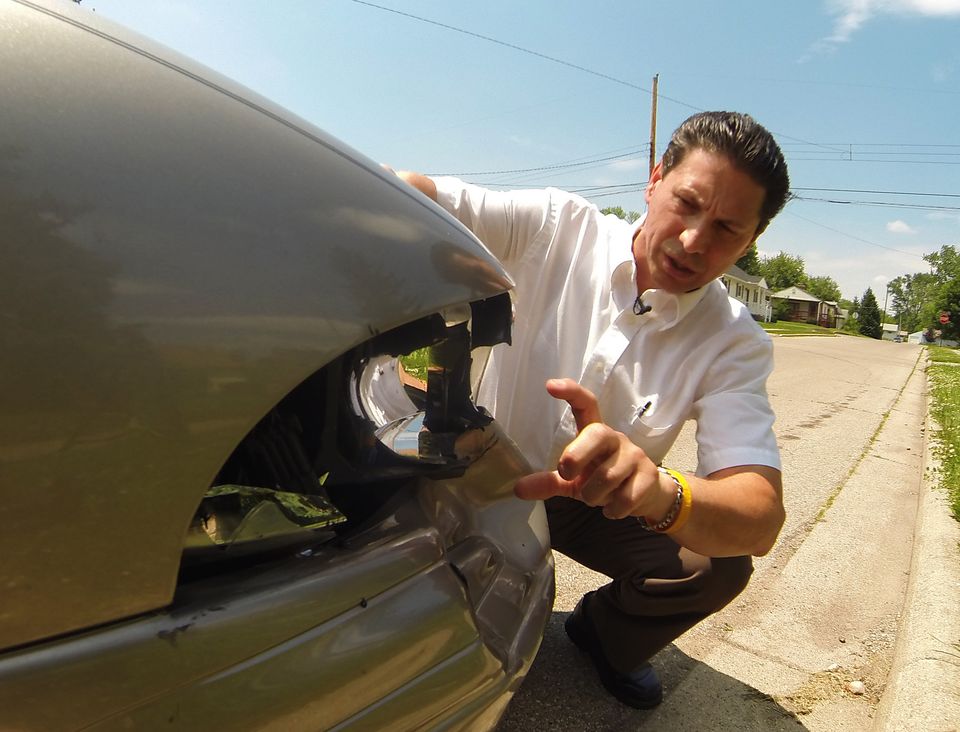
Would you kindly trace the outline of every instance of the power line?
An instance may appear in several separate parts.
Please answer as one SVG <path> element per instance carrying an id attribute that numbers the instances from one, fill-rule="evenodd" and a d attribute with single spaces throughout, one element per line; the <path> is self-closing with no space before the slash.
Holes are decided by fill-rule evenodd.
<path id="1" fill-rule="evenodd" d="M 571 192 L 578 193 L 586 191 L 599 190 L 604 190 L 608 189 L 629 187 L 642 189 L 646 187 L 647 183 L 646 181 L 642 182 L 632 182 L 621 184 L 600 185 L 582 186 L 572 186 L 567 188 Z"/>
<path id="2" fill-rule="evenodd" d="M 648 94 L 652 94 L 652 90 L 622 79 L 570 62 L 488 36 L 410 13 L 383 6 L 364 0 L 352 0 L 353 2 L 383 11 L 388 12 L 466 35 L 499 45 L 558 64 L 641 91 Z M 696 111 L 704 111 L 699 108 L 676 99 L 658 93 L 659 97 Z"/>
<path id="3" fill-rule="evenodd" d="M 833 199 L 798 196 L 793 196 L 793 200 L 808 202 L 819 202 L 833 204 L 870 206 L 909 209 L 936 211 L 960 211 L 960 206 L 939 206 L 882 201 L 837 200 Z"/>
<path id="4" fill-rule="evenodd" d="M 483 176 L 535 172 L 565 168 L 579 167 L 596 163 L 621 159 L 644 152 L 645 148 L 641 148 L 628 152 L 606 157 L 587 159 L 582 159 L 578 162 L 570 162 L 536 167 L 517 169 L 489 171 L 480 171 L 449 173 L 429 173 L 426 175 L 443 176 L 456 176 L 460 177 L 471 176 Z"/>
<path id="5" fill-rule="evenodd" d="M 509 177 L 496 181 L 488 181 L 488 184 L 494 184 L 513 185 L 522 183 L 526 185 L 530 185 L 531 178 L 539 177 L 541 179 L 555 178 L 569 173 L 572 169 L 563 169 L 554 171 L 537 174 L 520 174 L 514 177 Z M 593 170 L 600 169 L 606 169 L 615 164 L 610 162 L 604 162 L 602 163 L 585 165 L 572 170 L 577 173 L 582 173 Z M 646 159 L 633 158 L 621 161 L 624 162 L 637 161 L 640 166 L 646 169 L 647 163 Z"/>
<path id="6" fill-rule="evenodd" d="M 555 63 L 649 94 L 653 93 L 650 89 L 592 69 L 488 36 L 413 14 L 386 7 L 364 0 L 351 0 L 356 3 L 476 38 Z M 625 157 L 635 153 L 626 154 L 591 160 L 581 163 L 566 163 L 532 168 L 472 173 L 461 173 L 456 175 L 493 175 L 527 173 L 576 167 L 583 169 L 583 165 L 589 165 Z M 589 197 L 596 198 L 642 191 L 645 184 L 622 184 L 615 186 L 600 186 L 583 188 L 583 193 L 591 192 Z M 920 255 L 886 246 L 841 231 L 788 211 L 792 215 L 814 225 L 872 246 L 923 259 Z M 824 145 L 782 134 L 781 137 L 815 147 L 849 155 L 850 159 L 843 162 L 853 162 L 853 146 L 848 144 L 846 150 L 836 145 Z M 795 200 L 819 200 L 830 203 L 865 205 L 881 205 L 894 206 L 899 205 L 890 202 L 836 201 L 828 199 L 814 199 L 795 196 Z M 856 162 L 876 162 L 958 164 L 951 161 L 914 161 L 866 159 L 859 157 Z M 664 95 L 658 95 L 666 100 L 699 112 L 701 108 Z M 960 210 L 960 207 L 928 207 L 902 203 L 904 208 L 928 208 L 934 210 Z M 899 154 L 864 150 L 860 155 L 894 155 Z M 830 158 L 805 158 L 811 160 L 837 161 Z M 616 191 L 596 192 L 608 188 L 620 188 Z M 931 194 L 952 197 L 955 194 Z M 919 153 L 932 156 L 938 153 Z M 840 192 L 842 189 L 825 189 Z M 911 193 L 906 195 L 928 195 Z M 630 190 L 631 185 L 637 186 Z"/>
<path id="7" fill-rule="evenodd" d="M 811 158 L 802 158 L 799 162 L 825 162 L 848 163 L 862 163 L 866 162 L 875 163 L 911 164 L 922 165 L 960 165 L 960 161 L 940 160 L 913 160 L 903 159 L 895 160 L 859 157 L 854 159 L 844 158 L 816 157 L 818 158 L 809 157 Z"/>
<path id="8" fill-rule="evenodd" d="M 833 232 L 840 235 L 872 246 L 898 253 L 918 258 L 923 260 L 923 255 L 919 255 L 914 253 L 889 247 L 836 229 L 795 213 L 789 210 L 785 210 L 784 213 L 800 219 L 819 227 Z"/>
<path id="9" fill-rule="evenodd" d="M 956 148 L 960 148 L 960 144 L 923 143 L 850 143 L 822 143 L 826 145 L 837 146 L 847 146 L 852 144 L 857 145 L 871 147 L 933 147 Z"/>
<path id="10" fill-rule="evenodd" d="M 827 86 L 875 89 L 926 94 L 944 94 L 951 95 L 960 94 L 960 90 L 954 89 L 939 89 L 873 84 L 858 82 L 830 81 L 823 79 L 814 80 L 790 78 L 778 78 L 758 76 L 751 76 L 751 81 L 758 82 L 784 84 L 792 84 L 808 86 Z M 739 75 L 705 74 L 701 73 L 694 74 L 667 70 L 667 72 L 680 77 L 703 78 L 720 78 L 724 79 L 742 81 L 743 77 Z"/>
<path id="11" fill-rule="evenodd" d="M 365 0 L 351 0 L 355 3 L 459 33 L 495 44 L 595 76 L 652 95 L 652 90 L 617 77 L 515 44 L 462 28 L 396 9 L 387 7 Z M 853 155 L 849 145 L 847 150 L 842 149 L 842 143 L 816 143 L 781 133 L 775 133 L 781 138 L 795 141 L 807 145 L 846 154 Z M 704 111 L 702 108 L 659 93 L 658 97 L 698 112 Z M 860 158 L 859 162 L 889 162 L 922 163 L 928 161 L 915 161 L 903 160 L 889 161 Z M 883 143 L 864 143 L 870 147 L 889 147 L 898 145 Z M 931 156 L 955 155 L 959 153 L 916 153 Z M 872 151 L 860 154 L 887 155 L 899 154 Z M 901 146 L 928 147 L 937 147 L 937 145 L 905 144 Z M 807 158 L 812 161 L 829 161 L 829 158 Z M 936 161 L 942 164 L 960 164 L 950 161 Z M 943 145 L 942 147 L 960 147 L 956 145 Z"/>
<path id="12" fill-rule="evenodd" d="M 619 191 L 606 193 L 601 193 L 588 195 L 584 195 L 585 198 L 590 199 L 606 197 L 606 196 L 619 195 L 638 192 L 643 190 L 641 187 L 636 189 L 632 190 Z"/>
<path id="13" fill-rule="evenodd" d="M 461 177 L 482 177 L 496 175 L 507 175 L 533 173 L 551 170 L 562 170 L 566 168 L 584 167 L 592 164 L 626 158 L 649 151 L 649 145 L 638 147 L 618 148 L 607 152 L 626 149 L 627 152 L 607 156 L 603 153 L 571 159 L 557 163 L 525 168 L 498 170 L 445 173 L 426 173 L 430 175 L 449 175 Z M 800 159 L 805 162 L 816 161 L 839 162 L 867 162 L 921 164 L 938 164 L 953 165 L 960 164 L 960 161 L 888 160 L 861 157 L 847 158 L 805 158 Z M 960 197 L 960 194 L 884 191 L 877 191 L 861 189 L 809 188 L 797 187 L 792 190 L 824 191 L 921 196 Z M 788 159 L 794 159 L 794 156 L 809 154 L 815 152 L 799 150 L 787 154 Z M 823 147 L 827 144 L 803 143 Z M 947 153 L 952 156 L 960 156 L 960 153 Z M 918 153 L 929 155 L 939 155 L 936 153 Z M 890 155 L 897 153 L 875 153 L 879 154 Z M 845 150 L 844 155 L 848 154 Z"/>
<path id="14" fill-rule="evenodd" d="M 608 74 L 601 72 L 558 58 L 472 31 L 392 8 L 387 7 L 365 0 L 351 0 L 355 3 L 432 25 L 492 43 L 574 69 L 652 95 L 652 90 Z M 669 101 L 697 112 L 705 111 L 704 109 L 660 93 L 656 97 Z M 791 140 L 837 152 L 843 151 L 780 133 L 775 133 L 782 138 Z"/>
<path id="15" fill-rule="evenodd" d="M 937 211 L 960 211 L 960 206 L 921 204 L 914 204 L 895 201 L 842 200 L 818 197 L 798 195 L 796 191 L 849 193 L 860 193 L 881 195 L 950 198 L 960 198 L 960 194 L 946 193 L 928 193 L 924 192 L 812 187 L 793 187 L 791 200 L 806 202 L 817 202 L 841 205 L 859 205 Z M 642 191 L 647 185 L 647 181 L 629 181 L 621 184 L 608 184 L 600 185 L 567 183 L 562 187 L 569 192 L 583 194 L 586 198 L 630 193 Z M 502 187 L 510 187 L 511 181 L 485 183 L 484 185 Z M 550 167 L 517 170 L 518 172 L 546 170 Z M 545 187 L 540 183 L 528 183 L 536 187 Z M 479 176 L 485 173 L 459 174 Z M 603 193 L 591 193 L 596 191 L 606 191 Z"/>
<path id="16" fill-rule="evenodd" d="M 831 192 L 848 193 L 864 193 L 871 194 L 934 197 L 960 198 L 960 194 L 897 191 L 862 189 L 830 188 L 803 187 L 792 187 L 793 191 Z"/>

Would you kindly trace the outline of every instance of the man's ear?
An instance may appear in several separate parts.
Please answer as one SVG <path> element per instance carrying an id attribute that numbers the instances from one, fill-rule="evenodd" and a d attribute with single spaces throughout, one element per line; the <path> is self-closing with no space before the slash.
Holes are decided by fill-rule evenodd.
<path id="1" fill-rule="evenodd" d="M 652 194 L 663 178 L 662 168 L 663 164 L 662 159 L 655 167 L 651 173 L 644 194 L 645 202 L 649 205 Z"/>

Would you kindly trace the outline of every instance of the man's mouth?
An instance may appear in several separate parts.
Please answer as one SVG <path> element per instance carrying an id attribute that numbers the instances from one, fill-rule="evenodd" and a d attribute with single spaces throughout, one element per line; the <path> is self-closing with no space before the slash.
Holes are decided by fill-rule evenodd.
<path id="1" fill-rule="evenodd" d="M 664 256 L 668 271 L 674 276 L 682 278 L 687 278 L 695 275 L 696 271 L 679 260 L 665 253 Z"/>

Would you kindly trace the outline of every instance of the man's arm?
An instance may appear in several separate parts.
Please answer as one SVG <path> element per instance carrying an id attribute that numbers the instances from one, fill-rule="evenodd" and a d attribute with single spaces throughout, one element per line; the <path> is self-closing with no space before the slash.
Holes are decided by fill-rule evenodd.
<path id="1" fill-rule="evenodd" d="M 551 215 L 555 203 L 549 190 L 494 191 L 447 176 L 432 178 L 412 171 L 400 171 L 394 173 L 409 185 L 439 204 L 475 234 L 500 261 L 506 264 L 516 261 L 539 241 L 549 241 L 549 234 L 544 235 L 544 227 L 549 226 L 555 217 Z"/>
<path id="2" fill-rule="evenodd" d="M 427 176 L 416 172 L 406 171 L 395 171 L 395 174 L 409 185 L 418 190 L 435 202 L 437 201 L 437 187 L 433 180 Z"/>
<path id="3" fill-rule="evenodd" d="M 693 495 L 694 506 L 690 520 L 672 536 L 679 543 L 698 553 L 710 556 L 749 554 L 760 556 L 767 554 L 772 548 L 785 519 L 785 513 L 782 500 L 782 484 L 780 471 L 768 466 L 748 465 L 734 467 L 712 473 L 706 478 L 686 476 Z"/>
<path id="4" fill-rule="evenodd" d="M 550 380 L 546 385 L 551 395 L 570 403 L 578 426 L 578 435 L 562 452 L 556 471 L 536 473 L 519 480 L 514 491 L 523 499 L 543 499 L 558 495 L 575 498 L 593 506 L 601 506 L 608 518 L 645 517 L 649 523 L 659 523 L 670 511 L 676 498 L 677 486 L 671 477 L 660 472 L 644 452 L 624 435 L 603 423 L 593 394 L 572 380 Z M 671 536 L 683 546 L 707 556 L 763 555 L 770 551 L 785 519 L 780 471 L 767 466 L 747 465 L 720 470 L 705 478 L 685 475 L 692 495 L 692 507 L 687 522 Z"/>

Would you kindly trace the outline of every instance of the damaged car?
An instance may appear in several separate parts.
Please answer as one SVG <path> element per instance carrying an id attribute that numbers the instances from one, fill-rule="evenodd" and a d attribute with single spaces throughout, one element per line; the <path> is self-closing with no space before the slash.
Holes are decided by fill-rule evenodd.
<path id="1" fill-rule="evenodd" d="M 0 518 L 0 728 L 20 730 L 210 729 L 249 730 L 492 729 L 534 658 L 553 602 L 553 566 L 543 505 L 514 498 L 512 484 L 529 469 L 515 445 L 471 395 L 489 348 L 510 344 L 510 280 L 499 263 L 465 228 L 381 167 L 287 111 L 197 64 L 68 2 L 5 0 L 0 6 L 0 84 L 4 99 L 0 141 L 0 300 Z"/>

